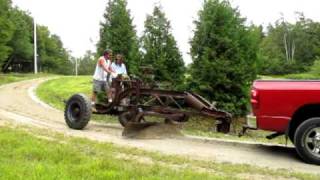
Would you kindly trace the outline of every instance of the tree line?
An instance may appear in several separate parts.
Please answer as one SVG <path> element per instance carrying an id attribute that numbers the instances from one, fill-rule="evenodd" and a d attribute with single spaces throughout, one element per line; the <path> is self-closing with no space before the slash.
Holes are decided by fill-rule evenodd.
<path id="1" fill-rule="evenodd" d="M 33 64 L 34 50 L 33 43 L 34 39 L 33 20 L 29 13 L 12 6 L 11 0 L 0 0 L 0 67 L 2 72 L 31 72 L 33 69 Z M 40 71 L 50 73 L 66 74 L 71 66 L 69 59 L 70 56 L 68 52 L 63 46 L 63 44 L 59 36 L 52 34 L 46 26 L 38 25 L 37 28 L 37 38 L 38 48 L 37 46 L 38 53 L 39 67 Z"/>
<path id="2" fill-rule="evenodd" d="M 320 54 L 320 23 L 307 18 L 301 13 L 296 13 L 297 22 L 293 23 L 286 22 L 284 18 L 277 20 L 274 25 L 269 25 L 267 28 L 267 33 L 261 33 L 261 42 L 259 48 L 259 57 L 260 62 L 259 71 L 262 74 L 281 74 L 298 73 L 305 72 L 309 71 L 312 67 L 316 60 L 319 60 Z"/>
<path id="3" fill-rule="evenodd" d="M 227 110 L 238 116 L 246 115 L 248 109 L 249 89 L 258 74 L 280 74 L 297 73 L 309 71 L 319 55 L 320 40 L 319 23 L 306 18 L 301 14 L 297 14 L 298 18 L 297 23 L 288 23 L 283 19 L 269 25 L 265 31 L 262 26 L 246 25 L 246 19 L 242 17 L 238 9 L 232 7 L 229 1 L 223 0 L 206 0 L 198 14 L 199 18 L 195 22 L 194 36 L 190 41 L 191 47 L 190 54 L 192 58 L 192 63 L 186 67 L 182 59 L 181 53 L 171 32 L 171 26 L 160 6 L 155 6 L 152 14 L 147 16 L 145 23 L 145 29 L 141 38 L 137 38 L 132 19 L 125 0 L 109 0 L 104 16 L 105 21 L 101 23 L 100 36 L 97 53 L 101 53 L 104 48 L 111 48 L 118 52 L 124 53 L 130 73 L 139 74 L 139 67 L 150 64 L 155 70 L 155 79 L 162 82 L 169 81 L 175 88 L 194 91 L 211 100 L 218 101 L 217 106 Z"/>
<path id="4" fill-rule="evenodd" d="M 280 74 L 297 73 L 317 70 L 316 66 L 320 66 L 319 54 L 320 50 L 320 24 L 304 17 L 302 13 L 297 13 L 297 21 L 293 23 L 286 22 L 283 18 L 270 25 L 265 29 L 261 26 L 247 24 L 237 8 L 233 8 L 228 0 L 208 0 L 204 2 L 196 20 L 194 34 L 190 41 L 191 48 L 190 53 L 193 62 L 186 67 L 172 32 L 171 24 L 160 5 L 156 5 L 151 14 L 147 15 L 142 36 L 138 37 L 133 23 L 133 19 L 128 9 L 126 0 L 108 0 L 100 27 L 100 39 L 97 44 L 97 52 L 87 51 L 83 57 L 79 58 L 70 57 L 69 53 L 65 50 L 59 37 L 51 34 L 45 26 L 38 26 L 39 57 L 42 69 L 49 72 L 59 73 L 68 72 L 64 68 L 73 69 L 76 60 L 78 64 L 79 74 L 87 75 L 93 73 L 97 58 L 106 49 L 112 49 L 115 53 L 123 53 L 129 73 L 139 75 L 141 66 L 149 66 L 153 67 L 156 81 L 170 83 L 174 89 L 180 89 L 194 91 L 211 100 L 217 102 L 217 106 L 231 112 L 237 116 L 245 115 L 248 110 L 249 91 L 252 81 L 256 79 L 257 74 Z M 12 7 L 9 0 L 0 0 L 0 64 L 3 68 L 8 61 L 32 61 L 32 20 L 27 13 Z"/>

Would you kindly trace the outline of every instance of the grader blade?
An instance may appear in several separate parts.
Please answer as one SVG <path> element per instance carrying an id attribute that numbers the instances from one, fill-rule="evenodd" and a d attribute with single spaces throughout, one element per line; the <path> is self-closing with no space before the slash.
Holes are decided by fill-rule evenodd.
<path id="1" fill-rule="evenodd" d="M 130 123 L 125 127 L 123 132 L 123 136 L 127 138 L 144 139 L 157 139 L 174 138 L 179 137 L 184 135 L 181 132 L 181 128 L 180 124 L 162 123 L 156 122 L 152 122 L 154 123 Z"/>
<path id="2" fill-rule="evenodd" d="M 133 138 L 139 135 L 140 132 L 151 126 L 155 126 L 160 123 L 154 122 L 142 122 L 144 123 L 138 122 L 128 122 L 124 128 L 123 133 L 122 131 L 122 136 L 129 138 Z"/>

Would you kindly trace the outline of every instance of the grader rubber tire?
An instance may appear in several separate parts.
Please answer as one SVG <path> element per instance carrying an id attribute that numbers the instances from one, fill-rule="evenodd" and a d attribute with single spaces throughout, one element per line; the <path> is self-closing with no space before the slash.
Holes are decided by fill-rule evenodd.
<path id="1" fill-rule="evenodd" d="M 74 94 L 67 102 L 65 108 L 64 117 L 65 115 L 65 120 L 68 126 L 69 127 L 73 129 L 80 130 L 84 129 L 90 120 L 92 112 L 91 106 L 91 102 L 85 95 L 81 94 Z"/>

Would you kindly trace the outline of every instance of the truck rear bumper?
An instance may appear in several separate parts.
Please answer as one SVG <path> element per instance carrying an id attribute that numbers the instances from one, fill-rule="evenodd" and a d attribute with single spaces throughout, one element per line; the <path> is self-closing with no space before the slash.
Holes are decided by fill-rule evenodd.
<path id="1" fill-rule="evenodd" d="M 251 129 L 257 129 L 258 128 L 257 123 L 257 121 L 256 116 L 251 115 L 247 115 L 246 120 L 246 126 L 250 128 L 249 129 L 253 128 Z"/>
<path id="2" fill-rule="evenodd" d="M 238 135 L 241 136 L 245 134 L 245 133 L 248 129 L 253 130 L 257 130 L 257 121 L 255 116 L 249 115 L 246 117 L 246 123 L 243 127 L 242 132 Z"/>

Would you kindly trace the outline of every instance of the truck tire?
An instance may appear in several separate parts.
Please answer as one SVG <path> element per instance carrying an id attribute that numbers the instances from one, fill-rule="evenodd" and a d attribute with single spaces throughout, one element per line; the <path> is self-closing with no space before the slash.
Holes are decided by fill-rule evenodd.
<path id="1" fill-rule="evenodd" d="M 320 117 L 315 117 L 317 118 L 311 118 L 303 122 L 296 130 L 294 139 L 296 150 L 297 152 L 304 161 L 308 163 L 320 165 Z"/>
<path id="2" fill-rule="evenodd" d="M 86 126 L 90 120 L 92 111 L 91 106 L 91 102 L 85 95 L 81 94 L 74 94 L 67 102 L 65 108 L 64 117 L 65 115 L 65 120 L 68 126 L 69 127 L 73 129 L 80 130 L 86 127 Z"/>

